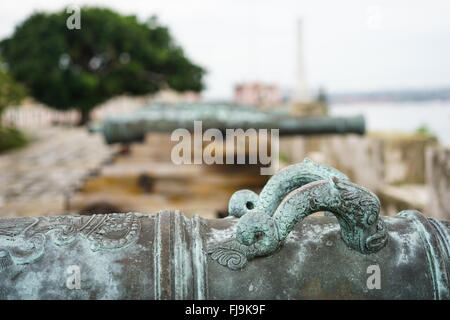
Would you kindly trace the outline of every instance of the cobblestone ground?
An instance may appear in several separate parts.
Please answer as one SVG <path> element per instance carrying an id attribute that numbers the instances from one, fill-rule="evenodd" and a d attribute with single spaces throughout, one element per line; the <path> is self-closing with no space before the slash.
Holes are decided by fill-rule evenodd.
<path id="1" fill-rule="evenodd" d="M 116 150 L 104 144 L 102 136 L 95 134 L 89 134 L 85 128 L 47 127 L 49 128 L 40 128 L 30 132 L 33 140 L 26 148 L 0 155 L 0 217 L 37 216 L 41 215 L 64 214 L 65 212 L 67 194 L 78 188 L 88 176 L 99 170 L 102 164 L 111 160 Z"/>

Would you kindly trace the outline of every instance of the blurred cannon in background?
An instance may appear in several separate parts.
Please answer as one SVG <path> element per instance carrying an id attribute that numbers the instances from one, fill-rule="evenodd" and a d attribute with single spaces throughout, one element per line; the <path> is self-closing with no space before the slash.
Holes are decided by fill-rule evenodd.
<path id="1" fill-rule="evenodd" d="M 313 116 L 303 117 L 293 117 L 286 109 L 262 110 L 247 106 L 219 104 L 177 104 L 173 105 L 153 104 L 126 115 L 118 117 L 106 117 L 98 127 L 90 129 L 93 131 L 98 131 L 103 134 L 107 143 L 126 143 L 143 141 L 148 132 L 169 132 L 181 128 L 193 131 L 194 127 L 194 121 L 202 121 L 203 129 L 215 128 L 222 131 L 239 128 L 245 130 L 250 128 L 257 129 L 279 129 L 279 135 L 343 134 L 354 133 L 361 135 L 365 133 L 365 122 L 363 116 L 347 117 Z"/>

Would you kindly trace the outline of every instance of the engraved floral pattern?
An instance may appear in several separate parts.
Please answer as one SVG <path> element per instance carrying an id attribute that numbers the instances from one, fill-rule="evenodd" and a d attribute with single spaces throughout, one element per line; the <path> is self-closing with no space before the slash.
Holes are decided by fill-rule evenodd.
<path id="1" fill-rule="evenodd" d="M 67 216 L 13 219 L 0 222 L 0 270 L 4 269 L 13 264 L 24 264 L 31 263 L 41 257 L 44 252 L 47 241 L 50 237 L 55 245 L 64 246 L 80 238 L 86 239 L 90 244 L 91 251 L 112 251 L 122 249 L 137 241 L 140 232 L 141 226 L 138 216 L 133 213 L 111 213 L 113 214 L 85 216 Z"/>

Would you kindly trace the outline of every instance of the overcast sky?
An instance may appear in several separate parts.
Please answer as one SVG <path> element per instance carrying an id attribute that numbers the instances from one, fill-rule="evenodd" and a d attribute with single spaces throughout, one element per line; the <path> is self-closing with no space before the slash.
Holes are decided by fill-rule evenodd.
<path id="1" fill-rule="evenodd" d="M 381 89 L 450 87 L 450 0 L 381 0 L 377 1 L 357 0 L 316 0 L 312 1 L 288 0 L 96 0 L 89 1 L 22 0 L 2 2 L 0 14 L 0 39 L 11 35 L 15 26 L 35 10 L 58 10 L 69 4 L 107 6 L 123 13 L 136 15 L 143 21 L 155 13 L 161 22 L 169 26 L 172 34 L 190 58 L 207 69 L 205 98 L 228 98 L 232 96 L 234 84 L 245 81 L 263 81 L 277 84 L 285 89 L 293 88 L 295 83 L 296 31 L 297 19 L 302 18 L 304 22 L 304 52 L 308 87 L 315 90 L 321 85 L 331 92 L 376 90 Z"/>

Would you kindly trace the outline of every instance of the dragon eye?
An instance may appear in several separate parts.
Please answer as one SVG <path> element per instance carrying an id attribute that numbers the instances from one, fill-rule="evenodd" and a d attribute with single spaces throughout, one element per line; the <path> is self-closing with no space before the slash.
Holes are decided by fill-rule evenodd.
<path id="1" fill-rule="evenodd" d="M 249 201 L 245 203 L 247 204 L 246 205 L 247 209 L 251 210 L 254 209 L 254 205 L 253 202 Z"/>

